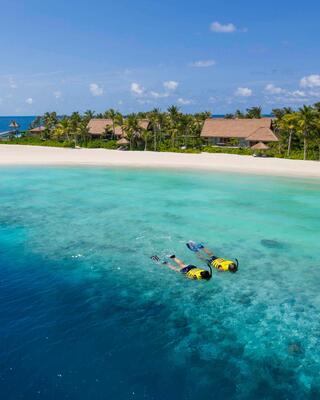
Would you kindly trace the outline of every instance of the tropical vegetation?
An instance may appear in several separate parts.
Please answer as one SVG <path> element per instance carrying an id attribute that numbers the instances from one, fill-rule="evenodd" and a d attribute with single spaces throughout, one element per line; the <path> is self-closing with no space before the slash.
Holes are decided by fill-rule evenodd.
<path id="1" fill-rule="evenodd" d="M 117 148 L 116 128 L 121 127 L 123 134 L 128 141 L 129 150 L 141 150 L 187 152 L 198 152 L 202 151 L 247 154 L 252 154 L 252 150 L 248 149 L 207 146 L 200 137 L 202 126 L 205 119 L 211 116 L 210 111 L 192 114 L 183 114 L 179 108 L 173 105 L 164 112 L 156 108 L 148 112 L 131 113 L 125 116 L 113 109 L 97 114 L 93 111 L 89 110 L 82 114 L 75 112 L 68 116 L 58 116 L 55 112 L 47 113 L 35 119 L 29 128 L 44 127 L 37 137 L 29 137 L 26 131 L 21 138 L 11 138 L 10 143 L 21 143 L 65 146 L 100 147 L 112 149 Z M 316 159 L 320 160 L 320 102 L 310 106 L 304 106 L 296 110 L 289 108 L 279 108 L 272 111 L 274 130 L 279 139 L 278 143 L 271 144 L 267 153 L 271 156 L 291 158 Z M 113 121 L 99 140 L 91 137 L 87 125 L 92 118 L 107 118 Z M 261 107 L 252 107 L 243 112 L 238 110 L 233 114 L 226 114 L 224 118 L 259 118 L 263 117 Z M 143 120 L 149 120 L 151 128 L 146 129 L 139 123 Z"/>

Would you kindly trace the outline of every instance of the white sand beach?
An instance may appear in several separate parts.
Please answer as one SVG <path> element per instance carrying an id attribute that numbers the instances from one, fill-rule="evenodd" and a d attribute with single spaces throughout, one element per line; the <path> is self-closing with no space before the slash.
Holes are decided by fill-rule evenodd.
<path id="1" fill-rule="evenodd" d="M 135 152 L 100 149 L 75 149 L 33 146 L 17 145 L 0 145 L 0 165 L 7 165 L 16 166 L 20 165 L 47 166 L 91 166 L 153 168 L 172 168 L 186 170 L 190 170 L 194 169 L 212 171 L 221 171 L 237 173 L 245 173 L 267 175 L 313 178 L 320 178 L 320 162 L 314 161 L 290 160 L 274 158 L 259 158 L 250 156 L 246 156 L 225 154 L 210 154 L 206 153 L 198 154 L 165 153 L 134 151 Z"/>

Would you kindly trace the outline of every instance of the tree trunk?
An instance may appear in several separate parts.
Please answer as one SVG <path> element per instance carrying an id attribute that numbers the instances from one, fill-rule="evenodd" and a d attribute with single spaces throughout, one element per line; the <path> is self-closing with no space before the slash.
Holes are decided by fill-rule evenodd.
<path id="1" fill-rule="evenodd" d="M 307 152 L 307 138 L 305 133 L 304 135 L 304 160 L 306 160 Z"/>
<path id="2" fill-rule="evenodd" d="M 156 151 L 157 144 L 156 131 L 155 126 L 153 126 L 153 130 L 154 140 L 154 151 Z"/>
<path id="3" fill-rule="evenodd" d="M 320 142 L 318 145 L 319 157 L 319 162 L 320 160 Z"/>
<path id="4" fill-rule="evenodd" d="M 147 151 L 147 140 L 145 140 L 145 144 L 144 151 Z"/>
<path id="5" fill-rule="evenodd" d="M 115 124 L 113 119 L 112 123 L 113 127 L 113 135 L 112 139 L 115 140 Z"/>
<path id="6" fill-rule="evenodd" d="M 288 146 L 287 155 L 289 158 L 291 150 L 292 134 L 292 130 L 290 130 L 289 137 Z"/>

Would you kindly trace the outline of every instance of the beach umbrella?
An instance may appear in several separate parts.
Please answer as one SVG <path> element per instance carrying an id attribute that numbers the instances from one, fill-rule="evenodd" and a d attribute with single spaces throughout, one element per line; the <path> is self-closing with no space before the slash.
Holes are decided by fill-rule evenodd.
<path id="1" fill-rule="evenodd" d="M 15 129 L 19 128 L 19 125 L 16 121 L 12 120 L 9 125 L 10 128 L 14 128 Z"/>
<path id="2" fill-rule="evenodd" d="M 129 143 L 129 141 L 127 139 L 123 138 L 119 140 L 115 143 L 118 145 L 128 145 Z"/>
<path id="3" fill-rule="evenodd" d="M 259 142 L 256 144 L 252 146 L 251 147 L 252 150 L 268 150 L 269 148 L 266 144 L 260 141 L 261 142 Z"/>

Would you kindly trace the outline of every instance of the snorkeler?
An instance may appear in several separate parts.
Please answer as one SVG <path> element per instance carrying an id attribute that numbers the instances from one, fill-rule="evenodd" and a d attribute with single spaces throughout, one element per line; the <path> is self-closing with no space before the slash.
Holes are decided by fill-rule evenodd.
<path id="1" fill-rule="evenodd" d="M 198 244 L 190 240 L 186 245 L 191 251 L 195 252 L 198 258 L 206 262 L 208 266 L 213 267 L 220 271 L 228 271 L 233 273 L 237 272 L 238 268 L 238 264 L 239 264 L 236 258 L 235 261 L 227 260 L 215 256 L 213 252 L 208 249 L 201 244 Z"/>
<path id="2" fill-rule="evenodd" d="M 193 265 L 187 265 L 181 260 L 174 255 L 172 255 L 168 257 L 177 264 L 178 267 L 172 264 L 167 261 L 163 261 L 162 264 L 167 266 L 171 269 L 176 272 L 179 272 L 185 275 L 187 278 L 192 279 L 199 280 L 203 279 L 206 280 L 210 280 L 212 276 L 212 269 L 210 265 L 208 265 L 210 272 L 206 270 L 197 267 Z M 160 258 L 156 255 L 155 255 L 150 258 L 157 263 L 161 262 Z"/>

